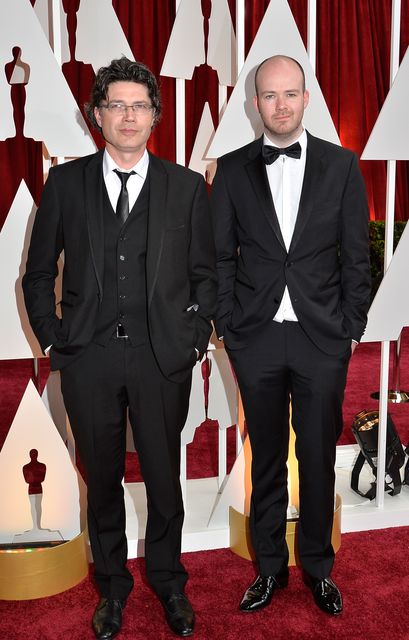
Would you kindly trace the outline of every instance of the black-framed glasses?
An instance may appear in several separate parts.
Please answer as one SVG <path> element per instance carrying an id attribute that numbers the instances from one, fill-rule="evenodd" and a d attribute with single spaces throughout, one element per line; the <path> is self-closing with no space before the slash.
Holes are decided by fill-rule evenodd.
<path id="1" fill-rule="evenodd" d="M 132 104 L 128 105 L 122 102 L 118 101 L 112 101 L 105 104 L 100 105 L 100 107 L 105 109 L 114 115 L 121 115 L 126 114 L 129 108 L 134 113 L 141 115 L 147 115 L 155 109 L 151 104 L 144 102 L 136 102 Z"/>

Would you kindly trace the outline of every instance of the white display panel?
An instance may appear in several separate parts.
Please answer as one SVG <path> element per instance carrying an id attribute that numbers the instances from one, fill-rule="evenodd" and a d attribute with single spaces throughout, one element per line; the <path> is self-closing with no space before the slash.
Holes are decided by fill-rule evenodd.
<path id="1" fill-rule="evenodd" d="M 409 325 L 409 296 L 406 291 L 407 285 L 407 276 L 409 249 L 409 226 L 406 225 L 390 264 L 381 282 L 368 314 L 368 323 L 362 339 L 363 342 L 397 340 L 400 335 L 402 328 Z"/>
<path id="2" fill-rule="evenodd" d="M 15 536 L 31 529 L 33 524 L 28 493 L 28 486 L 24 478 L 22 470 L 24 465 L 30 462 L 29 451 L 35 448 L 38 452 L 38 460 L 46 465 L 46 472 L 42 487 L 43 492 L 41 526 L 42 528 L 60 532 L 63 539 L 68 540 L 80 534 L 80 504 L 79 481 L 76 471 L 72 464 L 68 451 L 32 382 L 30 381 L 0 453 L 0 483 L 2 487 L 0 494 L 0 543 L 12 542 Z"/>
<path id="3" fill-rule="evenodd" d="M 77 24 L 75 58 L 79 61 L 91 64 L 95 72 L 102 66 L 108 65 L 111 61 L 124 55 L 130 60 L 134 60 L 133 53 L 125 36 L 117 16 L 113 8 L 111 0 L 81 0 L 80 6 L 77 16 Z"/>
<path id="4" fill-rule="evenodd" d="M 0 68 L 4 69 L 5 65 L 13 59 L 12 50 L 18 46 L 21 50 L 21 58 L 29 69 L 29 80 L 25 86 L 26 98 L 23 133 L 25 137 L 44 142 L 50 156 L 76 157 L 92 153 L 96 148 L 87 126 L 47 40 L 29 0 L 13 0 L 1 14 L 0 27 Z M 12 116 L 12 105 L 10 97 L 10 88 L 4 73 L 0 75 L 0 108 L 2 115 L 0 119 L 0 141 L 10 137 L 10 124 Z"/>
<path id="5" fill-rule="evenodd" d="M 382 107 L 363 152 L 361 158 L 365 160 L 409 160 L 409 128 L 407 124 L 408 120 L 409 86 L 409 47 L 402 61 L 394 81 Z"/>
<path id="6" fill-rule="evenodd" d="M 285 54 L 298 60 L 304 69 L 306 77 L 306 87 L 310 93 L 310 101 L 304 116 L 305 127 L 313 134 L 330 141 L 339 144 L 339 139 L 335 127 L 309 60 L 307 53 L 290 9 L 286 0 L 271 0 L 245 62 L 227 106 L 208 151 L 209 158 L 218 157 L 250 142 L 262 134 L 262 122 L 253 105 L 255 70 L 264 59 L 276 54 Z"/>
<path id="7" fill-rule="evenodd" d="M 25 268 L 30 237 L 36 209 L 33 199 L 24 181 L 22 181 L 18 190 L 0 234 L 0 289 L 2 297 L 0 320 L 0 359 L 14 359 L 38 357 L 42 355 L 41 350 L 29 324 L 24 302 L 21 283 Z"/>

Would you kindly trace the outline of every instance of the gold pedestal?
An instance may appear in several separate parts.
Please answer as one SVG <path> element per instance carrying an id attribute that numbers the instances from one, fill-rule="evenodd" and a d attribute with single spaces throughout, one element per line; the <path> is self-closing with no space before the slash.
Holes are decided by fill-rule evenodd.
<path id="1" fill-rule="evenodd" d="M 22 600 L 33 599 L 51 596 L 69 589 L 76 585 L 88 575 L 88 564 L 86 546 L 86 534 L 83 532 L 73 539 L 56 546 L 41 548 L 0 550 L 0 599 L 7 600 Z"/>
<path id="2" fill-rule="evenodd" d="M 230 507 L 229 512 L 230 538 L 230 549 L 239 556 L 247 559 L 255 561 L 255 557 L 251 542 L 249 523 L 249 517 L 236 511 L 234 508 Z M 286 539 L 289 551 L 289 564 L 292 566 L 297 564 L 297 548 L 296 544 L 298 520 L 287 520 Z M 332 535 L 332 545 L 336 553 L 341 545 L 341 507 L 342 503 L 340 497 L 337 493 L 335 505 Z"/>

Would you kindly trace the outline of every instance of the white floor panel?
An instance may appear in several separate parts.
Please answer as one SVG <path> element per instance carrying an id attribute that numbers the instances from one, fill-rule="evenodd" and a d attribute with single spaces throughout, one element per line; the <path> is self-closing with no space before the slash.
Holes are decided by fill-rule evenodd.
<path id="1" fill-rule="evenodd" d="M 343 533 L 347 532 L 367 530 L 409 525 L 409 486 L 403 486 L 400 494 L 395 496 L 386 495 L 383 509 L 376 507 L 375 502 L 363 498 L 350 489 L 350 473 L 359 450 L 358 445 L 348 445 L 337 448 L 336 475 L 336 492 L 342 497 L 342 508 L 341 527 Z M 182 547 L 183 552 L 225 548 L 229 546 L 228 512 L 225 513 L 224 522 L 215 526 L 208 525 L 210 516 L 218 497 L 217 477 L 187 480 L 187 495 L 185 501 L 185 521 L 183 530 Z M 125 487 L 125 499 L 127 518 L 128 558 L 144 556 L 144 535 L 146 524 L 146 495 L 143 483 L 127 483 Z M 361 473 L 359 488 L 365 492 L 374 479 L 366 463 Z"/>
<path id="2" fill-rule="evenodd" d="M 187 480 L 187 496 L 185 500 L 185 519 L 182 540 L 182 552 L 195 551 L 229 547 L 229 540 L 228 513 L 226 513 L 224 526 L 212 527 L 208 526 L 209 519 L 218 496 L 218 481 L 217 477 Z M 128 558 L 144 556 L 144 547 L 143 543 L 146 524 L 146 495 L 143 483 L 127 483 L 125 487 L 125 501 L 127 518 Z"/>

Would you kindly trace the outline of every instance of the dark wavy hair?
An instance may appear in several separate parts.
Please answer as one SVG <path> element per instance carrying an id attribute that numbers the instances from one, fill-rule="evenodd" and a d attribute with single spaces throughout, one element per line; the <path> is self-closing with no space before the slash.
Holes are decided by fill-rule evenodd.
<path id="1" fill-rule="evenodd" d="M 108 89 L 110 84 L 120 81 L 125 81 L 138 83 L 146 86 L 148 91 L 149 97 L 154 108 L 154 119 L 153 126 L 155 126 L 160 118 L 162 110 L 162 106 L 159 87 L 156 78 L 146 65 L 137 61 L 131 61 L 123 55 L 121 58 L 112 60 L 109 66 L 101 67 L 97 72 L 91 92 L 90 101 L 84 105 L 85 112 L 92 125 L 99 131 L 101 131 L 94 114 L 94 109 L 99 107 L 103 101 L 107 100 Z"/>

